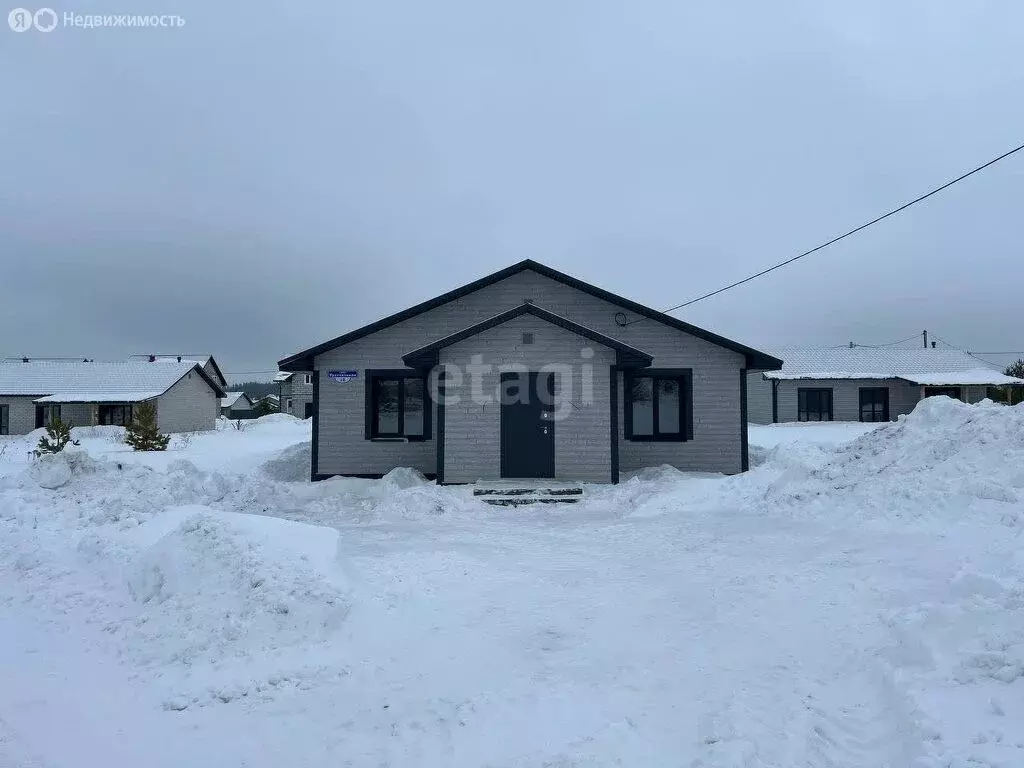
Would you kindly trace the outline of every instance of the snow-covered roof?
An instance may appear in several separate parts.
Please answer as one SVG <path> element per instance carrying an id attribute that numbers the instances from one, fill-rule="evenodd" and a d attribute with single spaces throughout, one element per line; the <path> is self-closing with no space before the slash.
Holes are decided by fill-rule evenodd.
<path id="1" fill-rule="evenodd" d="M 121 400 L 126 393 L 142 394 L 144 399 L 162 394 L 181 378 L 197 367 L 195 362 L 165 362 L 160 364 L 138 361 L 97 362 L 65 361 L 0 362 L 0 395 L 33 395 L 37 397 L 58 395 L 79 398 L 89 395 L 92 399 L 65 400 L 64 402 L 92 402 Z"/>
<path id="2" fill-rule="evenodd" d="M 277 373 L 273 379 L 273 383 L 286 381 L 291 378 L 294 374 L 290 372 L 286 372 L 282 371 L 282 372 Z"/>
<path id="3" fill-rule="evenodd" d="M 75 403 L 124 402 L 142 402 L 159 396 L 163 392 L 157 391 L 138 392 L 134 391 L 107 391 L 101 392 L 80 391 L 76 392 L 63 392 L 36 399 L 34 403 L 62 403 L 66 404 Z"/>
<path id="4" fill-rule="evenodd" d="M 221 398 L 220 403 L 220 408 L 232 408 L 238 400 L 244 397 L 248 400 L 248 397 L 245 392 L 240 391 L 238 392 L 227 392 L 225 397 Z M 251 399 L 250 401 L 246 404 L 251 404 Z"/>
<path id="5" fill-rule="evenodd" d="M 899 378 L 923 385 L 987 385 L 1024 384 L 1024 380 L 1005 376 L 995 369 L 987 368 L 976 358 L 962 351 L 946 349 L 875 349 L 863 347 L 828 349 L 790 347 L 776 350 L 772 353 L 784 360 L 782 369 L 763 374 L 770 379 L 882 379 Z"/>
<path id="6" fill-rule="evenodd" d="M 930 386 L 961 385 L 986 385 L 993 386 L 1016 385 L 1024 385 L 1024 379 L 1007 376 L 994 369 L 980 367 L 971 371 L 937 373 L 933 374 L 917 374 L 901 377 L 916 384 Z"/>

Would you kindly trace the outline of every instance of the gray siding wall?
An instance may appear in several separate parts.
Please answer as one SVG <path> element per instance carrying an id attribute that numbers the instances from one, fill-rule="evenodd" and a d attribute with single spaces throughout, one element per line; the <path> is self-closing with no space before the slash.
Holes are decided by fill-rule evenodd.
<path id="1" fill-rule="evenodd" d="M 919 387 L 897 380 L 835 380 L 780 380 L 778 387 L 778 414 L 780 423 L 798 421 L 798 390 L 802 388 L 831 388 L 833 393 L 833 421 L 859 421 L 859 390 L 863 387 L 885 387 L 889 388 L 890 410 L 890 419 L 895 421 L 899 415 L 908 414 L 916 405 L 919 398 Z"/>
<path id="2" fill-rule="evenodd" d="M 772 394 L 772 382 L 765 379 L 761 370 L 747 374 L 748 390 L 748 421 L 757 424 L 769 424 L 773 422 Z"/>
<path id="3" fill-rule="evenodd" d="M 299 418 L 304 417 L 306 403 L 313 403 L 313 389 L 312 380 L 307 384 L 305 378 L 309 373 L 295 373 L 288 381 L 281 382 L 281 398 L 280 409 L 282 413 L 288 413 Z M 291 400 L 291 408 L 287 407 L 289 399 Z"/>
<path id="4" fill-rule="evenodd" d="M 219 398 L 215 392 L 199 374 L 193 371 L 182 378 L 167 391 L 156 399 L 158 426 L 163 433 L 202 431 L 215 429 L 217 417 L 220 411 Z"/>
<path id="5" fill-rule="evenodd" d="M 9 406 L 9 435 L 25 435 L 35 429 L 35 405 L 32 401 L 39 396 L 29 397 L 6 396 L 0 398 L 0 404 Z"/>
<path id="6" fill-rule="evenodd" d="M 359 369 L 359 380 L 340 384 L 321 374 L 318 461 L 318 474 L 381 474 L 397 466 L 409 466 L 432 473 L 436 466 L 434 440 L 414 443 L 374 443 L 364 440 L 364 400 L 365 368 L 403 368 L 401 355 L 530 300 L 537 305 L 652 354 L 655 367 L 686 367 L 693 368 L 694 440 L 684 443 L 629 443 L 620 439 L 620 466 L 623 471 L 664 463 L 697 470 L 740 472 L 741 468 L 740 407 L 740 371 L 745 363 L 743 355 L 624 310 L 616 305 L 527 270 L 449 303 L 315 357 L 316 370 Z M 637 322 L 621 328 L 615 321 L 615 314 L 621 312 Z"/>
<path id="7" fill-rule="evenodd" d="M 494 370 L 481 376 L 481 392 L 474 398 L 469 377 L 464 377 L 460 386 L 450 385 L 446 388 L 444 474 L 445 482 L 469 482 L 500 477 L 500 407 L 498 400 L 501 371 L 551 371 L 567 375 L 557 375 L 554 430 L 556 478 L 575 481 L 611 482 L 609 374 L 616 357 L 614 350 L 597 345 L 571 332 L 528 314 L 442 350 L 441 365 L 455 365 L 464 370 L 480 354 L 479 363 L 494 365 Z M 534 344 L 522 345 L 523 332 L 534 333 Z M 481 393 L 487 402 L 477 402 Z M 452 404 L 453 395 L 460 401 Z"/>

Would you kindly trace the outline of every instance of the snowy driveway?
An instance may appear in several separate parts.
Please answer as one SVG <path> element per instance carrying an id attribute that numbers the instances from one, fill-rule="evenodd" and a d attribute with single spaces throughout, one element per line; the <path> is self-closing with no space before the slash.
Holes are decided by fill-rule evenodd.
<path id="1" fill-rule="evenodd" d="M 756 471 L 731 479 L 652 471 L 615 488 L 591 488 L 586 502 L 571 508 L 497 509 L 475 504 L 464 489 L 440 489 L 401 474 L 384 481 L 280 482 L 255 467 L 241 476 L 213 470 L 213 441 L 242 440 L 221 435 L 190 446 L 207 468 L 167 459 L 153 469 L 79 460 L 69 482 L 54 490 L 39 487 L 35 468 L 0 479 L 0 765 L 65 767 L 147 766 L 619 766 L 888 768 L 1024 765 L 1024 567 L 1020 535 L 1024 412 L 940 404 L 912 419 L 839 447 L 779 444 Z M 303 461 L 300 448 L 264 449 L 276 478 Z"/>

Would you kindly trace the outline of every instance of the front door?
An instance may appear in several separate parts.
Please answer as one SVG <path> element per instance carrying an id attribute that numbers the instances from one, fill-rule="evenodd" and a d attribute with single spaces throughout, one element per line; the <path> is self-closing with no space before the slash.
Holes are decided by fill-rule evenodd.
<path id="1" fill-rule="evenodd" d="M 35 407 L 35 428 L 38 429 L 47 426 L 46 421 L 45 406 L 37 405 Z"/>
<path id="2" fill-rule="evenodd" d="M 521 373 L 509 372 L 501 374 L 500 437 L 501 463 L 501 477 L 506 478 L 553 478 L 555 473 L 554 458 L 554 375 L 550 373 L 525 372 Z"/>

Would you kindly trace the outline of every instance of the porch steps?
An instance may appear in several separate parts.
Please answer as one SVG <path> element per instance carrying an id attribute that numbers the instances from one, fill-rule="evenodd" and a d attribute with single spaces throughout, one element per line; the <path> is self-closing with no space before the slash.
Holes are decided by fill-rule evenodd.
<path id="1" fill-rule="evenodd" d="M 568 504 L 575 503 L 581 499 L 583 494 L 583 489 L 579 487 L 551 487 L 545 486 L 531 487 L 509 486 L 490 486 L 486 485 L 473 488 L 473 496 L 485 503 L 497 506 L 510 506 L 515 507 L 536 504 Z"/>

